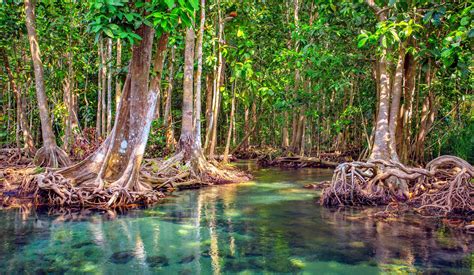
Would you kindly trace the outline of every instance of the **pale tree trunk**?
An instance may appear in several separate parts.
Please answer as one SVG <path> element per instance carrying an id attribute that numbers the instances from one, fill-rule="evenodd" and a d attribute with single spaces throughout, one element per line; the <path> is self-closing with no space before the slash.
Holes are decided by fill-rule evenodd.
<path id="1" fill-rule="evenodd" d="M 97 50 L 99 63 L 97 78 L 98 76 L 97 91 L 97 95 L 98 95 L 97 100 L 97 104 L 96 125 L 96 138 L 98 139 L 103 136 L 102 135 L 102 128 L 101 124 L 102 112 L 102 94 L 103 90 L 102 83 L 101 75 L 102 77 L 101 60 L 101 50 L 100 43 L 99 41 L 98 48 L 98 52 Z"/>
<path id="2" fill-rule="evenodd" d="M 108 37 L 107 42 L 107 61 L 108 65 L 107 78 L 107 116 L 106 120 L 107 124 L 106 125 L 107 135 L 111 133 L 110 132 L 112 128 L 112 61 L 112 39 Z"/>
<path id="3" fill-rule="evenodd" d="M 386 56 L 386 50 L 384 50 L 383 56 L 379 59 L 380 83 L 380 94 L 378 104 L 378 112 L 376 117 L 376 121 L 374 139 L 374 144 L 369 159 L 373 160 L 376 159 L 381 159 L 386 160 L 390 159 L 389 146 L 390 135 L 388 130 L 389 124 L 388 122 L 389 118 L 390 92 L 390 84 L 389 75 L 387 71 Z"/>
<path id="4" fill-rule="evenodd" d="M 116 60 L 116 71 L 117 69 L 115 88 L 115 97 L 116 109 L 119 104 L 121 97 L 121 83 L 120 76 L 118 73 L 121 68 L 122 51 L 122 47 L 121 40 L 119 39 L 117 39 L 116 48 L 117 55 Z"/>
<path id="5" fill-rule="evenodd" d="M 172 47 L 169 62 L 168 86 L 166 94 L 166 99 L 164 111 L 164 126 L 166 129 L 166 146 L 167 152 L 173 151 L 175 144 L 174 133 L 173 129 L 171 109 L 171 103 L 173 87 L 173 83 L 174 79 L 173 76 L 174 72 L 175 52 L 175 47 Z"/>
<path id="6" fill-rule="evenodd" d="M 224 64 L 224 60 L 223 56 L 222 49 L 224 42 L 224 37 L 223 39 L 224 31 L 225 20 L 222 16 L 222 13 L 220 5 L 220 0 L 217 1 L 218 9 L 218 39 L 217 43 L 218 59 L 217 67 L 215 73 L 216 76 L 214 80 L 215 82 L 214 86 L 213 107 L 211 121 L 212 126 L 211 128 L 211 132 L 209 135 L 210 142 L 209 143 L 208 153 L 210 158 L 214 158 L 215 149 L 217 140 L 217 130 L 218 118 L 220 106 L 220 88 L 223 84 Z"/>
<path id="7" fill-rule="evenodd" d="M 223 163 L 227 163 L 228 162 L 228 158 L 230 147 L 232 132 L 232 131 L 235 126 L 233 122 L 234 122 L 235 112 L 235 91 L 237 83 L 237 79 L 236 78 L 233 84 L 232 95 L 231 107 L 231 111 L 229 121 L 229 127 L 227 135 L 225 148 L 223 156 Z"/>
<path id="8" fill-rule="evenodd" d="M 289 144 L 288 127 L 288 113 L 286 110 L 284 113 L 283 129 L 282 132 L 282 148 L 286 150 L 288 148 Z"/>
<path id="9" fill-rule="evenodd" d="M 101 133 L 104 138 L 107 134 L 107 126 L 106 122 L 107 114 L 106 100 L 107 74 L 107 64 L 106 55 L 104 47 L 104 39 L 101 39 L 100 43 L 101 61 L 101 77 L 102 83 L 101 104 Z"/>
<path id="10" fill-rule="evenodd" d="M 143 24 L 136 32 L 142 39 L 132 47 L 132 55 L 129 72 L 124 85 L 122 96 L 111 133 L 97 151 L 85 160 L 73 166 L 59 171 L 64 176 L 73 180 L 73 184 L 82 188 L 92 196 L 105 188 L 110 190 L 103 194 L 110 194 L 106 205 L 110 205 L 133 203 L 136 198 L 136 194 L 152 194 L 150 186 L 139 180 L 139 173 L 155 109 L 157 94 L 149 91 L 148 86 L 154 30 Z"/>
<path id="11" fill-rule="evenodd" d="M 68 115 L 66 119 L 66 123 L 64 141 L 63 147 L 66 152 L 70 152 L 71 144 L 73 143 L 73 139 L 72 126 L 74 117 L 73 100 L 73 91 L 74 87 L 73 80 L 73 57 L 72 52 L 68 52 L 66 57 L 68 64 L 68 73 L 65 79 L 63 84 L 64 94 L 64 102 L 67 107 Z"/>
<path id="12" fill-rule="evenodd" d="M 157 45 L 157 53 L 153 62 L 153 66 L 155 75 L 152 79 L 150 85 L 150 90 L 155 93 L 157 93 L 158 99 L 158 103 L 155 110 L 155 119 L 160 119 L 160 106 L 159 102 L 161 101 L 161 84 L 164 64 L 165 56 L 166 51 L 169 37 L 169 33 L 164 33 L 160 38 Z"/>
<path id="13" fill-rule="evenodd" d="M 368 160 L 373 160 L 377 159 L 388 160 L 390 159 L 390 154 L 389 143 L 390 141 L 389 124 L 390 96 L 391 89 L 390 88 L 390 78 L 387 69 L 387 49 L 382 49 L 382 56 L 378 59 L 377 70 L 378 74 L 379 94 L 377 104 L 377 112 L 375 125 L 374 142 L 371 153 Z M 387 18 L 386 11 L 383 10 L 375 4 L 374 0 L 366 0 L 367 4 L 372 8 L 379 22 L 384 22 Z"/>
<path id="14" fill-rule="evenodd" d="M 201 103 L 201 98 L 202 82 L 201 78 L 202 74 L 203 38 L 205 22 L 205 0 L 201 0 L 200 9 L 201 9 L 200 24 L 199 31 L 197 36 L 196 47 L 195 53 L 197 62 L 197 67 L 194 78 L 195 83 L 194 86 L 194 124 L 193 122 L 194 130 L 194 138 L 195 146 L 200 148 L 202 147 L 201 134 L 201 114 L 202 110 Z"/>
<path id="15" fill-rule="evenodd" d="M 182 125 L 180 139 L 178 145 L 178 150 L 184 152 L 184 160 L 186 161 L 190 159 L 193 142 L 193 76 L 194 54 L 194 44 L 195 36 L 193 28 L 189 27 L 186 32 L 185 45 L 184 77 L 183 82 L 183 93 L 182 116 Z"/>
<path id="16" fill-rule="evenodd" d="M 5 70 L 7 74 L 9 80 L 11 91 L 12 89 L 16 97 L 17 111 L 17 119 L 19 123 L 17 127 L 21 129 L 23 136 L 24 146 L 28 154 L 34 154 L 35 150 L 36 150 L 34 146 L 33 139 L 29 130 L 28 123 L 26 116 L 26 113 L 24 109 L 23 99 L 21 93 L 21 91 L 16 84 L 9 62 L 8 57 L 6 53 L 4 48 L 0 48 L 0 54 L 3 58 Z"/>
<path id="17" fill-rule="evenodd" d="M 69 160 L 66 153 L 57 146 L 50 119 L 44 81 L 44 76 L 43 67 L 40 54 L 40 50 L 37 37 L 35 25 L 35 21 L 34 6 L 31 0 L 25 0 L 26 25 L 34 69 L 36 92 L 39 112 L 40 116 L 43 141 L 43 147 L 37 151 L 35 158 L 35 163 L 40 166 L 55 167 L 63 166 L 69 164 Z"/>
<path id="18" fill-rule="evenodd" d="M 399 55 L 394 77 L 392 89 L 391 93 L 392 97 L 392 100 L 390 108 L 389 127 L 390 138 L 389 143 L 390 156 L 393 161 L 399 162 L 396 143 L 397 139 L 397 125 L 399 116 L 401 95 L 402 95 L 403 81 L 403 71 L 404 67 L 405 53 L 402 45 L 400 45 Z"/>

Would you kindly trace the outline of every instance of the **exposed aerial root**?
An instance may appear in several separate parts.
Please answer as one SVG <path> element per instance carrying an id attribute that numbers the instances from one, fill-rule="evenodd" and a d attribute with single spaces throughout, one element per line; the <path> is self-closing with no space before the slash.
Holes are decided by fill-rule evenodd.
<path id="1" fill-rule="evenodd" d="M 44 146 L 39 149 L 36 153 L 34 160 L 34 164 L 38 166 L 45 167 L 53 167 L 51 168 L 65 167 L 69 166 L 71 163 L 69 159 L 67 154 L 60 148 L 56 146 L 51 147 L 47 146 L 48 147 Z"/>
<path id="2" fill-rule="evenodd" d="M 160 190 L 172 188 L 173 189 L 183 189 L 196 188 L 200 186 L 241 182 L 249 180 L 251 176 L 243 172 L 228 166 L 222 166 L 209 162 L 199 150 L 193 150 L 188 160 L 185 160 L 185 155 L 182 151 L 176 154 L 172 157 L 164 161 L 154 160 L 146 160 L 140 175 L 140 179 L 152 185 L 154 189 Z"/>
<path id="3" fill-rule="evenodd" d="M 34 204 L 38 205 L 80 207 L 91 208 L 113 208 L 121 206 L 129 206 L 146 204 L 150 204 L 157 201 L 164 196 L 161 192 L 151 190 L 143 191 L 133 191 L 129 189 L 112 185 L 108 188 L 98 189 L 93 186 L 74 186 L 71 180 L 64 177 L 59 173 L 50 171 L 37 175 L 34 179 Z"/>
<path id="4" fill-rule="evenodd" d="M 367 162 L 353 162 L 340 164 L 336 169 L 330 186 L 324 190 L 321 199 L 321 203 L 326 206 L 349 205 L 383 205 L 399 201 L 405 202 L 424 214 L 439 216 L 444 216 L 452 212 L 472 214 L 474 210 L 474 184 L 471 180 L 474 176 L 474 168 L 467 162 L 457 157 L 451 156 L 441 156 L 427 164 L 425 168 L 408 168 L 398 162 L 378 160 Z"/>

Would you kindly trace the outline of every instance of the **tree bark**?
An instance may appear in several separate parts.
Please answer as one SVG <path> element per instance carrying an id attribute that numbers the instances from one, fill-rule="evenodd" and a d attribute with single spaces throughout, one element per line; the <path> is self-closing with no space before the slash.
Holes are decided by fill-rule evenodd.
<path id="1" fill-rule="evenodd" d="M 185 45 L 184 75 L 183 84 L 183 93 L 182 116 L 182 125 L 180 139 L 178 145 L 178 151 L 184 151 L 184 160 L 187 161 L 191 157 L 191 153 L 193 142 L 193 82 L 194 48 L 195 35 L 192 27 L 189 27 L 186 32 Z"/>
<path id="2" fill-rule="evenodd" d="M 157 48 L 157 52 L 155 58 L 153 62 L 153 66 L 155 75 L 152 79 L 150 85 L 150 89 L 158 95 L 158 103 L 161 101 L 161 85 L 164 63 L 166 50 L 168 42 L 169 36 L 168 32 L 161 35 L 161 36 L 158 42 Z M 160 119 L 160 105 L 161 104 L 156 104 L 155 119 Z"/>
<path id="3" fill-rule="evenodd" d="M 36 32 L 35 23 L 34 5 L 31 0 L 25 0 L 26 25 L 27 29 L 30 48 L 34 69 L 36 94 L 40 116 L 43 141 L 43 147 L 37 151 L 35 158 L 35 163 L 40 166 L 57 167 L 67 165 L 69 164 L 69 160 L 65 152 L 63 151 L 57 146 L 50 119 L 46 94 L 45 90 L 43 66 L 41 59 L 39 46 Z"/>
<path id="4" fill-rule="evenodd" d="M 168 86 L 166 96 L 166 100 L 164 114 L 164 125 L 166 129 L 166 148 L 168 152 L 173 150 L 176 142 L 175 141 L 172 121 L 171 106 L 172 100 L 171 102 L 172 97 L 173 85 L 174 77 L 173 79 L 174 73 L 175 51 L 175 47 L 172 47 L 171 52 L 169 63 Z"/>
<path id="5" fill-rule="evenodd" d="M 106 125 L 107 135 L 111 133 L 110 132 L 112 128 L 112 61 L 112 39 L 108 37 L 107 42 L 107 61 L 108 65 L 107 78 L 107 116 L 106 120 L 107 124 Z"/>
<path id="6" fill-rule="evenodd" d="M 236 78 L 234 84 L 233 82 L 232 96 L 231 107 L 231 111 L 229 119 L 229 126 L 227 135 L 225 148 L 223 156 L 223 163 L 227 163 L 228 162 L 228 158 L 230 147 L 232 133 L 233 127 L 236 127 L 233 123 L 235 114 L 235 91 L 237 83 L 237 79 Z"/>
<path id="7" fill-rule="evenodd" d="M 202 79 L 201 81 L 202 73 L 202 67 L 203 45 L 203 40 L 205 21 L 205 0 L 201 0 L 200 8 L 201 10 L 199 31 L 197 35 L 196 48 L 195 52 L 197 63 L 197 67 L 194 78 L 195 83 L 194 86 L 194 137 L 195 146 L 200 148 L 202 147 L 201 132 L 201 115 L 202 109 L 201 105 L 201 101 Z"/>
<path id="8" fill-rule="evenodd" d="M 118 107 L 121 97 L 121 81 L 119 72 L 121 68 L 122 54 L 122 47 L 121 40 L 119 39 L 117 39 L 116 48 L 117 55 L 116 60 L 116 68 L 117 72 L 116 74 L 115 97 L 115 103 L 116 108 Z"/>
<path id="9" fill-rule="evenodd" d="M 404 73 L 403 71 L 404 67 L 405 53 L 402 45 L 400 45 L 398 60 L 395 72 L 395 76 L 393 81 L 392 92 L 391 90 L 392 99 L 390 108 L 389 127 L 390 138 L 389 142 L 390 158 L 394 161 L 399 162 L 399 157 L 397 152 L 397 148 L 396 144 L 397 140 L 397 124 L 399 119 L 400 105 L 401 98 L 403 85 L 403 77 Z"/>
<path id="10" fill-rule="evenodd" d="M 131 198 L 122 192 L 147 192 L 151 187 L 139 180 L 139 173 L 154 113 L 157 96 L 156 92 L 150 92 L 148 86 L 154 29 L 146 25 L 142 25 L 135 33 L 143 38 L 132 47 L 132 55 L 129 72 L 123 88 L 122 96 L 111 133 L 97 151 L 85 160 L 73 166 L 59 171 L 64 177 L 72 179 L 75 186 L 80 186 L 88 190 L 100 190 L 107 188 L 114 195 L 108 200 L 107 205 L 113 205 L 120 196 Z"/>
<path id="11" fill-rule="evenodd" d="M 102 109 L 101 116 L 101 132 L 103 137 L 107 136 L 107 121 L 106 123 L 107 115 L 107 107 L 106 98 L 107 92 L 106 94 L 107 84 L 107 64 L 106 55 L 104 47 L 104 39 L 100 40 L 101 63 L 101 77 L 102 83 L 101 104 L 102 104 L 101 109 Z"/>

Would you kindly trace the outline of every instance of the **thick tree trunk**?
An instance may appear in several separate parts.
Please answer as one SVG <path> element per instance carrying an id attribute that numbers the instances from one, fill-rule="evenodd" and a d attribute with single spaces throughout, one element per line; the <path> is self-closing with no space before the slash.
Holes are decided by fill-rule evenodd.
<path id="1" fill-rule="evenodd" d="M 161 101 L 161 85 L 164 63 L 166 50 L 168 42 L 169 37 L 169 33 L 164 33 L 160 38 L 157 47 L 157 52 L 155 58 L 153 62 L 153 66 L 155 75 L 152 79 L 150 85 L 150 90 L 155 93 L 157 93 L 158 99 L 158 104 L 156 104 L 155 119 L 160 119 L 160 106 L 159 102 Z"/>
<path id="2" fill-rule="evenodd" d="M 117 201 L 121 204 L 133 203 L 137 194 L 141 196 L 152 193 L 148 185 L 139 180 L 139 173 L 154 113 L 157 96 L 156 92 L 150 92 L 148 86 L 154 30 L 143 24 L 136 32 L 143 39 L 132 47 L 132 56 L 129 72 L 123 90 L 122 97 L 111 133 L 97 151 L 85 160 L 73 166 L 59 171 L 62 175 L 73 180 L 72 183 L 76 186 L 82 187 L 83 191 L 87 191 L 90 196 L 108 194 L 107 206 L 115 205 Z M 101 193 L 104 188 L 109 190 L 105 193 Z"/>
<path id="3" fill-rule="evenodd" d="M 182 151 L 184 154 L 184 161 L 190 160 L 193 141 L 193 76 L 194 54 L 194 44 L 195 36 L 193 28 L 189 27 L 186 32 L 185 45 L 184 77 L 183 82 L 183 93 L 182 116 L 182 125 L 180 139 L 178 145 L 178 151 Z"/>
<path id="4" fill-rule="evenodd" d="M 40 166 L 55 167 L 69 165 L 69 160 L 65 152 L 63 151 L 57 146 L 50 119 L 47 100 L 44 83 L 44 76 L 43 67 L 40 54 L 40 50 L 37 37 L 35 25 L 35 21 L 34 6 L 31 0 L 25 0 L 26 25 L 34 69 L 36 92 L 41 123 L 43 142 L 43 147 L 37 151 L 35 158 L 35 163 Z"/>
<path id="5" fill-rule="evenodd" d="M 389 142 L 390 158 L 394 161 L 399 162 L 396 143 L 397 139 L 397 124 L 399 119 L 400 105 L 401 98 L 403 85 L 403 71 L 404 67 L 405 53 L 403 47 L 399 51 L 399 55 L 394 77 L 392 89 L 391 93 L 392 99 L 390 108 L 389 127 L 390 138 Z"/>
<path id="6" fill-rule="evenodd" d="M 386 160 L 390 159 L 389 143 L 390 139 L 389 126 L 390 90 L 390 82 L 389 75 L 387 71 L 386 51 L 385 49 L 383 55 L 379 61 L 380 81 L 379 79 L 380 87 L 380 94 L 378 104 L 378 112 L 376 118 L 376 124 L 374 138 L 374 145 L 370 154 L 369 159 L 381 159 Z"/>
<path id="7" fill-rule="evenodd" d="M 405 81 L 404 102 L 403 125 L 402 133 L 401 152 L 401 158 L 402 162 L 407 163 L 409 159 L 410 147 L 412 143 L 412 127 L 413 105 L 413 100 L 415 95 L 416 87 L 416 71 L 417 63 L 414 58 L 411 54 L 407 54 L 405 64 Z"/>

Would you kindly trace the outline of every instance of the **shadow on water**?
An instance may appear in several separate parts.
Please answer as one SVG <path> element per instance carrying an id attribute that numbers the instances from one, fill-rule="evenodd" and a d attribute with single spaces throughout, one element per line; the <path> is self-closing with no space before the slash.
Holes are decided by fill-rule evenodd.
<path id="1" fill-rule="evenodd" d="M 331 170 L 306 169 L 292 170 L 270 169 L 257 169 L 250 163 L 243 163 L 239 166 L 252 170 L 256 178 L 252 182 L 179 192 L 153 208 L 128 211 L 122 214 L 93 212 L 73 213 L 66 212 L 61 215 L 50 215 L 42 211 L 28 213 L 12 210 L 0 212 L 0 273 L 21 273 L 26 271 L 38 273 L 91 272 L 120 274 L 125 273 L 153 273 L 160 272 L 174 274 L 257 272 L 286 273 L 355 273 L 374 274 L 382 272 L 413 273 L 418 272 L 453 273 L 471 273 L 473 268 L 473 250 L 474 244 L 472 236 L 445 227 L 437 221 L 408 215 L 395 220 L 379 221 L 372 219 L 369 214 L 374 209 L 358 210 L 339 210 L 322 208 L 316 204 L 312 192 L 302 188 L 305 184 L 330 178 Z"/>

